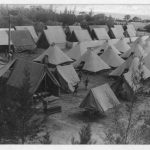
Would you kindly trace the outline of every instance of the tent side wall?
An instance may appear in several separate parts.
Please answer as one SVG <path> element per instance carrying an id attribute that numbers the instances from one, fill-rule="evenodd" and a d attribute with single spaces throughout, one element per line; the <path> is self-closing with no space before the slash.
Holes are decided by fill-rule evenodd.
<path id="1" fill-rule="evenodd" d="M 33 50 L 37 47 L 36 44 L 33 39 L 29 31 L 27 30 L 22 30 L 18 31 L 11 31 L 11 38 L 12 42 L 14 45 L 15 50 L 19 52 L 29 50 Z"/>
<path id="2" fill-rule="evenodd" d="M 56 71 L 55 75 L 57 76 L 55 76 L 58 81 L 60 84 L 61 88 L 63 91 L 68 93 L 71 92 L 69 88 L 68 84 L 64 79 L 59 73 L 60 72 Z"/>
<path id="3" fill-rule="evenodd" d="M 78 40 L 76 36 L 74 31 L 73 31 L 69 39 L 70 42 L 78 42 Z"/>
<path id="4" fill-rule="evenodd" d="M 115 39 L 115 36 L 112 30 L 110 29 L 108 32 L 108 34 L 110 38 Z"/>
<path id="5" fill-rule="evenodd" d="M 94 30 L 91 31 L 91 36 L 93 40 L 95 40 L 93 39 L 99 40 Z"/>
<path id="6" fill-rule="evenodd" d="M 42 48 L 47 49 L 48 48 L 50 44 L 49 44 L 47 39 L 44 33 L 44 31 L 39 38 L 39 40 L 37 42 L 37 46 L 38 48 Z"/>

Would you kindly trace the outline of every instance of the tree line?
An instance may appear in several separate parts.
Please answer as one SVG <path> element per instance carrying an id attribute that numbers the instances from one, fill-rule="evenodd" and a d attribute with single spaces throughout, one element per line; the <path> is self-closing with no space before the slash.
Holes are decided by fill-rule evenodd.
<path id="1" fill-rule="evenodd" d="M 47 25 L 60 25 L 64 26 L 69 25 L 74 25 L 80 23 L 80 25 L 84 27 L 86 25 L 107 25 L 111 28 L 114 24 L 115 18 L 110 15 L 111 16 L 106 16 L 104 13 L 94 14 L 92 10 L 88 12 L 79 12 L 79 14 L 76 14 L 75 9 L 74 10 L 70 10 L 66 7 L 64 11 L 62 12 L 57 12 L 53 6 L 54 5 L 49 5 L 49 8 L 46 9 L 41 7 L 42 6 L 33 6 L 29 8 L 19 6 L 17 7 L 10 7 L 6 5 L 1 5 L 0 8 L 0 28 L 4 28 L 9 27 L 9 14 L 11 17 L 11 23 L 12 27 L 15 26 L 28 25 L 32 25 L 34 26 L 36 31 L 38 32 L 42 31 L 46 24 Z M 129 15 L 125 15 L 124 20 L 137 20 L 141 19 L 137 17 L 130 18 L 132 17 Z"/>

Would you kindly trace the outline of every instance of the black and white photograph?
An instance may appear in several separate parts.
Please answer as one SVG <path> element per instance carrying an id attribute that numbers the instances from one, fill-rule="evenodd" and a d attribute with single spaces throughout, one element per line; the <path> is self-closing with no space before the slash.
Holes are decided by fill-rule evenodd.
<path id="1" fill-rule="evenodd" d="M 0 3 L 0 144 L 31 145 L 102 145 L 137 145 L 150 144 L 150 4 L 121 4 L 117 3 L 103 4 L 70 4 L 62 4 L 48 3 L 35 4 L 37 3 L 29 4 L 12 4 Z"/>

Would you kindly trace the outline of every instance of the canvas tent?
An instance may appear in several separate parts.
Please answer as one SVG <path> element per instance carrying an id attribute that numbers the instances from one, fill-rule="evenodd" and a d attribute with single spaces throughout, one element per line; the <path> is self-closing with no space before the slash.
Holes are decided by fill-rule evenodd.
<path id="1" fill-rule="evenodd" d="M 124 39 L 120 39 L 115 45 L 115 46 L 119 51 L 123 53 L 129 50 L 130 48 L 130 46 L 126 43 Z"/>
<path id="2" fill-rule="evenodd" d="M 13 87 L 19 89 L 21 88 L 25 78 L 25 73 L 29 72 L 29 77 L 30 77 L 29 81 L 30 83 L 30 87 L 29 91 L 32 95 L 33 94 L 37 92 L 48 92 L 52 95 L 54 95 L 58 96 L 59 92 L 59 84 L 58 82 L 52 74 L 52 73 L 47 70 L 43 64 L 41 64 L 33 62 L 29 62 L 22 59 L 17 59 L 15 63 L 14 68 L 7 82 L 7 84 L 9 87 Z"/>
<path id="3" fill-rule="evenodd" d="M 130 37 L 134 36 L 135 37 L 136 36 L 136 32 L 135 28 L 133 24 L 128 24 L 127 26 L 127 30 Z M 130 34 L 130 32 L 131 32 L 131 33 Z"/>
<path id="4" fill-rule="evenodd" d="M 9 28 L 0 28 L 0 31 L 9 31 Z M 10 31 L 14 31 L 14 28 L 10 28 Z"/>
<path id="5" fill-rule="evenodd" d="M 78 82 L 79 84 L 80 80 L 75 70 L 72 65 L 68 65 L 64 66 L 57 66 L 56 69 L 57 70 L 56 73 L 57 74 L 56 77 L 59 82 L 62 89 L 67 92 L 72 92 L 74 91 L 74 87 Z"/>
<path id="6" fill-rule="evenodd" d="M 146 43 L 143 47 L 144 51 L 148 54 L 150 53 L 150 41 L 146 41 Z"/>
<path id="7" fill-rule="evenodd" d="M 150 42 L 150 36 L 144 41 L 146 42 Z"/>
<path id="8" fill-rule="evenodd" d="M 120 56 L 123 58 L 127 58 L 132 54 L 130 53 L 134 53 L 134 56 L 141 57 L 145 57 L 146 55 L 145 51 L 144 50 L 140 44 L 133 43 L 135 44 L 131 45 L 131 48 Z"/>
<path id="9" fill-rule="evenodd" d="M 127 82 L 132 89 L 135 90 L 136 90 L 137 87 L 137 90 L 140 86 L 140 83 L 139 85 L 141 78 L 141 73 L 142 71 L 142 75 L 144 80 L 148 78 L 150 78 L 150 70 L 144 65 L 143 64 L 140 70 L 139 69 L 140 59 L 138 57 L 134 57 L 133 61 L 132 62 L 128 72 L 124 74 L 124 77 Z M 134 77 L 132 80 L 132 76 L 134 75 Z M 135 81 L 134 79 L 135 77 L 136 79 Z M 135 86 L 135 82 L 137 83 Z M 134 82 L 132 81 L 134 80 Z"/>
<path id="10" fill-rule="evenodd" d="M 107 49 L 105 50 L 109 49 L 119 55 L 121 54 L 119 51 L 114 45 L 110 44 L 109 44 Z"/>
<path id="11" fill-rule="evenodd" d="M 11 39 L 13 44 L 16 51 L 20 52 L 28 50 L 34 50 L 36 47 L 36 45 L 29 31 L 25 30 L 21 30 L 17 31 L 11 31 Z"/>
<path id="12" fill-rule="evenodd" d="M 33 26 L 15 26 L 15 29 L 18 30 L 28 30 L 30 33 L 35 42 L 36 43 L 38 39 L 38 37 L 35 30 Z"/>
<path id="13" fill-rule="evenodd" d="M 74 42 L 78 42 L 91 41 L 92 40 L 87 30 L 74 30 L 71 35 L 69 39 L 69 41 Z"/>
<path id="14" fill-rule="evenodd" d="M 88 48 L 96 48 L 102 46 L 105 42 L 105 40 L 94 40 L 92 41 L 85 41 L 80 43 L 82 43 Z"/>
<path id="15" fill-rule="evenodd" d="M 72 49 L 67 52 L 67 55 L 71 58 L 76 60 L 80 58 L 87 50 L 87 48 L 85 44 L 83 43 L 79 43 L 72 48 Z"/>
<path id="16" fill-rule="evenodd" d="M 95 50 L 93 51 L 96 52 L 98 54 L 100 51 L 101 50 L 103 49 L 104 51 L 108 49 L 110 49 L 114 52 L 119 55 L 120 54 L 121 54 L 119 51 L 113 44 L 109 43 L 109 41 L 105 41 L 104 43 Z"/>
<path id="17" fill-rule="evenodd" d="M 150 70 L 150 52 L 144 59 L 144 63 L 146 67 Z"/>
<path id="18" fill-rule="evenodd" d="M 71 33 L 75 30 L 82 30 L 81 26 L 68 26 L 70 33 Z"/>
<path id="19" fill-rule="evenodd" d="M 67 42 L 69 40 L 71 35 L 74 30 L 82 30 L 81 26 L 77 25 L 71 25 L 73 26 L 69 26 L 65 28 L 65 32 L 67 37 Z"/>
<path id="20" fill-rule="evenodd" d="M 106 32 L 110 31 L 109 30 L 109 27 L 106 25 L 89 25 L 88 30 L 91 31 L 95 28 L 105 28 Z"/>
<path id="21" fill-rule="evenodd" d="M 131 37 L 136 37 L 136 33 L 132 30 L 129 28 L 127 28 L 127 32 L 130 38 Z"/>
<path id="22" fill-rule="evenodd" d="M 92 33 L 97 40 L 106 40 L 110 39 L 109 35 L 108 34 L 105 29 L 106 28 L 94 28 L 92 31 Z"/>
<path id="23" fill-rule="evenodd" d="M 58 46 L 63 49 L 66 47 L 66 36 L 61 26 L 48 26 L 48 29 L 43 31 L 43 32 L 39 38 L 39 40 L 37 42 L 38 47 L 41 48 L 47 49 L 52 43 L 54 43 Z"/>
<path id="24" fill-rule="evenodd" d="M 108 75 L 110 76 L 114 76 L 118 77 L 122 75 L 124 73 L 125 69 L 129 69 L 131 65 L 133 58 L 133 56 L 130 56 L 126 61 L 114 70 Z"/>
<path id="25" fill-rule="evenodd" d="M 48 62 L 46 63 L 53 65 L 58 65 L 74 61 L 68 57 L 58 46 L 54 45 L 55 46 L 51 46 L 44 52 L 38 57 L 35 59 L 33 60 L 36 62 L 40 62 L 41 64 L 44 60 L 45 56 L 48 56 L 48 60 L 47 60 Z"/>
<path id="26" fill-rule="evenodd" d="M 9 41 L 8 43 L 9 39 L 7 31 L 1 30 L 0 31 L 0 50 L 5 51 L 6 51 L 7 48 L 8 50 L 8 45 Z M 13 44 L 11 39 L 10 42 L 12 48 L 13 46 Z"/>
<path id="27" fill-rule="evenodd" d="M 124 38 L 124 36 L 122 32 L 121 32 L 116 28 L 111 28 L 111 30 L 110 30 L 113 37 L 114 38 L 118 39 L 123 38 Z"/>
<path id="28" fill-rule="evenodd" d="M 124 30 L 122 25 L 114 25 L 114 29 L 115 27 L 118 31 L 119 29 L 119 32 L 124 33 Z"/>
<path id="29" fill-rule="evenodd" d="M 100 57 L 101 59 L 110 66 L 113 67 L 117 67 L 121 65 L 123 62 L 124 64 L 124 60 L 113 51 L 109 48 L 107 50 L 106 49 L 102 55 L 100 55 Z"/>
<path id="30" fill-rule="evenodd" d="M 125 37 L 124 40 L 127 44 L 131 43 L 131 39 L 129 37 Z"/>
<path id="31" fill-rule="evenodd" d="M 138 37 L 133 43 L 134 44 L 141 44 L 139 45 L 144 46 L 146 42 L 144 37 L 142 36 Z"/>
<path id="32" fill-rule="evenodd" d="M 80 108 L 83 108 L 89 110 L 93 110 L 101 112 L 99 113 L 104 113 L 109 109 L 114 107 L 115 106 L 120 104 L 120 103 L 112 90 L 108 84 L 107 83 L 102 85 L 91 89 L 80 105 Z"/>
<path id="33" fill-rule="evenodd" d="M 84 70 L 91 72 L 97 72 L 103 70 L 110 69 L 110 67 L 98 56 L 93 52 L 89 50 L 83 54 L 74 64 L 75 67 L 79 65 L 81 62 L 85 62 L 83 69 Z"/>

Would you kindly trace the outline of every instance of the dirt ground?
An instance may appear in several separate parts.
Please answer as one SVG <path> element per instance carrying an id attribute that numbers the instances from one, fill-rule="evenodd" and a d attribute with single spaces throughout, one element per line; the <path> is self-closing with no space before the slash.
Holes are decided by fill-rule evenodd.
<path id="1" fill-rule="evenodd" d="M 45 124 L 46 127 L 43 129 L 46 131 L 50 131 L 51 136 L 52 140 L 52 144 L 71 144 L 71 140 L 73 136 L 76 139 L 78 139 L 78 133 L 83 125 L 90 123 L 92 130 L 92 140 L 96 140 L 96 144 L 103 144 L 105 143 L 104 138 L 104 130 L 112 125 L 112 119 L 113 109 L 109 109 L 106 113 L 106 117 L 100 117 L 95 119 L 89 118 L 84 114 L 84 110 L 79 108 L 79 106 L 82 101 L 90 89 L 97 86 L 101 85 L 105 83 L 109 83 L 110 86 L 114 81 L 113 79 L 109 78 L 108 77 L 108 72 L 104 71 L 106 72 L 101 72 L 94 74 L 88 74 L 90 82 L 87 90 L 86 91 L 83 82 L 87 73 L 83 75 L 82 80 L 79 85 L 79 89 L 76 97 L 71 94 L 67 94 L 61 93 L 59 100 L 62 108 L 62 112 L 48 116 L 46 121 Z M 44 51 L 45 50 L 38 49 L 36 53 L 31 55 L 32 54 L 23 54 L 25 53 L 15 55 L 16 58 L 23 58 L 27 60 L 32 60 L 38 56 L 38 55 Z M 145 108 L 145 106 L 148 101 L 147 99 L 143 99 L 143 101 L 138 102 L 136 107 L 137 111 L 146 109 Z M 124 108 L 123 107 L 126 102 L 120 101 L 121 102 L 120 107 Z M 42 132 L 38 134 L 40 138 L 44 133 L 45 132 Z"/>

